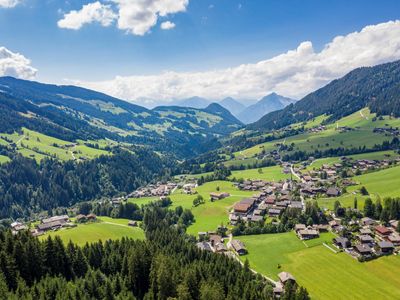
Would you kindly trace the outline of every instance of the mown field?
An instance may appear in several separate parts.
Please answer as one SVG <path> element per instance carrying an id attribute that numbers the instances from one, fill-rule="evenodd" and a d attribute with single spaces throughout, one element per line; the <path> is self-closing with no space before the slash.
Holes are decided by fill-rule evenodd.
<path id="1" fill-rule="evenodd" d="M 127 225 L 129 220 L 123 219 L 114 219 L 107 217 L 98 217 L 99 221 L 94 223 L 80 224 L 77 227 L 68 229 L 63 229 L 45 234 L 45 235 L 40 236 L 40 239 L 45 239 L 49 236 L 58 236 L 62 239 L 64 243 L 68 243 L 70 240 L 79 245 L 95 242 L 100 240 L 105 241 L 110 239 L 115 240 L 123 237 L 127 237 L 135 239 L 144 239 L 144 234 L 143 230 L 137 227 L 131 227 Z"/>
<path id="2" fill-rule="evenodd" d="M 232 175 L 229 177 L 230 179 L 234 178 L 239 179 L 239 178 L 248 179 L 258 179 L 270 181 L 278 181 L 291 178 L 291 174 L 286 174 L 281 171 L 283 171 L 282 167 L 278 166 L 271 166 L 273 167 L 268 167 L 256 169 L 251 169 L 235 171 L 232 171 Z"/>
<path id="3" fill-rule="evenodd" d="M 288 233 L 248 236 L 242 236 L 238 238 L 244 242 L 250 254 L 240 257 L 243 261 L 247 258 L 250 263 L 250 267 L 260 273 L 277 280 L 277 274 L 282 271 L 287 271 L 293 274 L 300 285 L 305 286 L 313 299 L 400 299 L 400 276 L 396 276 L 400 269 L 400 256 L 385 257 L 366 263 L 360 263 L 344 253 L 336 254 L 321 244 L 325 242 L 330 242 L 333 236 L 331 233 L 325 233 L 318 239 L 305 242 L 300 241 L 292 231 Z"/>

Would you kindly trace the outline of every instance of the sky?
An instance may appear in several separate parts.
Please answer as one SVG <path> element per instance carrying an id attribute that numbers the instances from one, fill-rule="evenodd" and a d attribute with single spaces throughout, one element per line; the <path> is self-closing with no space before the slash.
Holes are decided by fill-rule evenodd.
<path id="1" fill-rule="evenodd" d="M 358 67 L 374 65 L 400 59 L 400 0 L 337 0 L 333 1 L 319 0 L 86 0 L 0 0 L 0 74 L 49 83 L 64 84 L 74 84 L 98 90 L 117 97 L 143 105 L 151 106 L 175 100 L 198 96 L 213 100 L 231 97 L 244 101 L 258 99 L 271 92 L 298 99 L 318 88 Z"/>

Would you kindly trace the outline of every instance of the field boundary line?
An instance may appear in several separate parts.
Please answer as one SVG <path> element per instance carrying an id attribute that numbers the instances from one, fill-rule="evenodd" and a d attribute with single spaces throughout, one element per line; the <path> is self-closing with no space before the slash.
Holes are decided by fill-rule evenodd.
<path id="1" fill-rule="evenodd" d="M 338 252 L 325 243 L 323 243 L 323 247 L 324 246 L 336 254 L 338 253 Z"/>

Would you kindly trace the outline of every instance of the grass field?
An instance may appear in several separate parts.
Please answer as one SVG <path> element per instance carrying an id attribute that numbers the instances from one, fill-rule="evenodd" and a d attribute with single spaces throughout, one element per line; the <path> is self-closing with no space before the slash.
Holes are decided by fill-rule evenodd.
<path id="1" fill-rule="evenodd" d="M 143 230 L 137 227 L 130 227 L 127 225 L 129 220 L 123 219 L 114 219 L 107 217 L 98 217 L 99 222 L 84 224 L 79 224 L 77 227 L 69 229 L 62 229 L 58 231 L 48 233 L 40 237 L 40 239 L 45 239 L 49 236 L 60 236 L 64 243 L 68 243 L 70 240 L 79 245 L 83 245 L 86 243 L 92 243 L 100 240 L 105 241 L 110 239 L 115 240 L 123 237 L 127 237 L 135 239 L 144 239 L 144 234 Z"/>
<path id="2" fill-rule="evenodd" d="M 331 233 L 325 233 L 318 239 L 308 241 L 304 243 L 297 238 L 293 232 L 288 233 L 250 236 L 243 236 L 238 238 L 244 242 L 250 254 L 241 257 L 242 260 L 249 259 L 251 268 L 263 274 L 276 280 L 278 272 L 287 271 L 293 274 L 300 285 L 305 286 L 313 299 L 400 299 L 400 277 L 398 273 L 400 269 L 400 256 L 385 257 L 366 263 L 360 263 L 344 253 L 336 254 L 322 245 L 324 241 L 329 242 L 333 236 Z"/>
<path id="3" fill-rule="evenodd" d="M 129 198 L 128 201 L 129 202 L 137 204 L 139 206 L 145 205 L 149 203 L 154 201 L 159 200 L 159 197 L 143 197 L 141 198 Z"/>
<path id="4" fill-rule="evenodd" d="M 0 155 L 0 164 L 5 163 L 10 161 L 10 158 L 6 156 L 2 155 Z"/>
<path id="5" fill-rule="evenodd" d="M 240 178 L 247 179 L 258 179 L 272 181 L 277 181 L 281 180 L 288 179 L 290 178 L 290 174 L 286 174 L 282 172 L 282 168 L 279 166 L 270 166 L 272 167 L 267 167 L 259 169 L 251 169 L 236 171 L 232 171 L 232 176 L 231 174 L 230 178 L 236 178 L 236 179 Z"/>
<path id="6" fill-rule="evenodd" d="M 347 188 L 347 193 L 339 197 L 333 198 L 321 198 L 317 200 L 320 207 L 332 209 L 336 200 L 340 201 L 343 207 L 353 207 L 354 198 L 357 198 L 358 202 L 358 208 L 363 209 L 363 204 L 366 198 L 370 197 L 373 199 L 388 197 L 400 197 L 400 186 L 399 182 L 400 172 L 400 166 L 394 167 L 353 177 L 352 179 L 359 184 Z M 369 196 L 361 196 L 357 191 L 364 185 L 369 193 Z"/>

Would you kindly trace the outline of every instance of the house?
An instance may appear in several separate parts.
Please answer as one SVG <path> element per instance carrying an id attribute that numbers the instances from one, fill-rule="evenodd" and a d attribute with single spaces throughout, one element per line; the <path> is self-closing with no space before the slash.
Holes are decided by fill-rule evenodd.
<path id="1" fill-rule="evenodd" d="M 255 222 L 255 223 L 263 221 L 263 216 L 257 215 L 253 215 L 250 219 L 251 222 Z"/>
<path id="2" fill-rule="evenodd" d="M 280 215 L 281 211 L 281 210 L 276 208 L 272 208 L 268 210 L 268 215 L 271 217 L 276 217 Z"/>
<path id="3" fill-rule="evenodd" d="M 246 214 L 251 208 L 253 208 L 255 201 L 255 199 L 251 198 L 247 198 L 245 199 L 244 199 L 234 205 L 234 211 L 238 213 Z"/>
<path id="4" fill-rule="evenodd" d="M 398 234 L 391 234 L 388 238 L 387 237 L 388 241 L 392 243 L 396 246 L 400 246 L 400 235 Z"/>
<path id="5" fill-rule="evenodd" d="M 372 250 L 371 247 L 365 244 L 357 244 L 356 246 L 355 244 L 354 250 L 359 254 L 363 256 L 368 256 L 372 254 Z"/>
<path id="6" fill-rule="evenodd" d="M 224 243 L 217 243 L 214 247 L 214 251 L 217 253 L 222 253 L 227 251 L 227 248 Z"/>
<path id="7" fill-rule="evenodd" d="M 212 201 L 216 200 L 220 200 L 226 198 L 230 196 L 230 194 L 225 192 L 218 193 L 216 192 L 212 192 L 211 194 L 210 192 L 210 197 Z"/>
<path id="8" fill-rule="evenodd" d="M 209 237 L 209 241 L 212 247 L 214 247 L 216 244 L 221 243 L 222 243 L 223 240 L 221 236 L 217 235 L 210 235 Z"/>
<path id="9" fill-rule="evenodd" d="M 239 254 L 239 255 L 243 255 L 247 253 L 247 250 L 244 245 L 240 240 L 232 240 L 231 243 L 232 248 L 236 251 L 235 252 Z"/>
<path id="10" fill-rule="evenodd" d="M 200 249 L 200 250 L 205 251 L 213 252 L 213 250 L 211 246 L 208 242 L 203 242 L 205 241 L 201 242 L 200 242 L 195 245 Z"/>
<path id="11" fill-rule="evenodd" d="M 393 229 L 397 230 L 399 222 L 398 220 L 392 220 L 390 221 L 389 222 L 390 225 Z"/>
<path id="12" fill-rule="evenodd" d="M 302 202 L 298 201 L 292 201 L 289 205 L 290 208 L 301 209 L 303 208 Z"/>
<path id="13" fill-rule="evenodd" d="M 369 244 L 373 242 L 375 240 L 369 235 L 359 235 L 358 238 L 362 244 Z"/>
<path id="14" fill-rule="evenodd" d="M 383 239 L 384 239 L 390 235 L 392 233 L 391 230 L 384 226 L 383 226 L 380 225 L 375 227 L 375 231 L 376 235 Z"/>
<path id="15" fill-rule="evenodd" d="M 45 232 L 47 231 L 61 228 L 65 223 L 63 223 L 59 220 L 57 220 L 55 221 L 49 222 L 37 225 L 37 228 L 38 232 Z"/>
<path id="16" fill-rule="evenodd" d="M 328 222 L 330 223 L 328 223 L 332 230 L 334 230 L 340 226 L 340 223 L 338 221 L 334 220 L 330 221 Z"/>
<path id="17" fill-rule="evenodd" d="M 297 233 L 298 237 L 302 240 L 307 240 L 319 237 L 319 232 L 317 230 L 313 229 L 306 229 L 302 230 L 299 230 Z"/>
<path id="18" fill-rule="evenodd" d="M 95 214 L 91 213 L 92 214 L 89 214 L 86 216 L 88 220 L 93 221 L 97 219 L 97 216 Z"/>
<path id="19" fill-rule="evenodd" d="M 240 219 L 240 216 L 237 215 L 233 213 L 232 212 L 229 216 L 230 224 L 232 225 L 236 225 Z"/>
<path id="20" fill-rule="evenodd" d="M 287 272 L 282 272 L 278 274 L 278 277 L 281 284 L 285 285 L 288 281 L 292 281 L 294 282 L 296 281 L 293 275 Z"/>
<path id="21" fill-rule="evenodd" d="M 360 231 L 361 234 L 364 235 L 371 235 L 372 233 L 372 231 L 368 228 L 361 228 Z"/>
<path id="22" fill-rule="evenodd" d="M 343 249 L 348 248 L 352 245 L 351 244 L 348 238 L 342 237 L 337 237 L 333 239 L 333 243 L 339 248 Z"/>
<path id="23" fill-rule="evenodd" d="M 336 197 L 340 196 L 340 190 L 338 188 L 334 187 L 330 187 L 326 192 L 326 195 L 329 197 Z"/>
<path id="24" fill-rule="evenodd" d="M 305 230 L 306 229 L 306 225 L 304 224 L 296 224 L 294 229 L 296 233 L 297 232 L 301 230 Z"/>
<path id="25" fill-rule="evenodd" d="M 85 222 L 87 221 L 87 217 L 85 215 L 81 214 L 80 214 L 76 216 L 76 222 L 80 223 Z"/>
<path id="26" fill-rule="evenodd" d="M 63 215 L 61 216 L 55 216 L 45 219 L 44 218 L 41 222 L 42 224 L 51 223 L 55 221 L 58 221 L 63 224 L 63 223 L 67 223 L 69 221 L 69 217 L 67 215 Z"/>
<path id="27" fill-rule="evenodd" d="M 129 221 L 128 224 L 128 226 L 135 227 L 139 226 L 138 225 L 137 221 Z"/>
<path id="28" fill-rule="evenodd" d="M 394 248 L 394 246 L 392 242 L 384 241 L 380 241 L 379 243 L 378 241 L 377 247 L 380 251 L 381 253 L 386 254 L 391 254 L 393 252 Z"/>
<path id="29" fill-rule="evenodd" d="M 361 224 L 365 226 L 369 226 L 375 224 L 376 221 L 368 217 L 365 217 L 361 219 Z"/>

